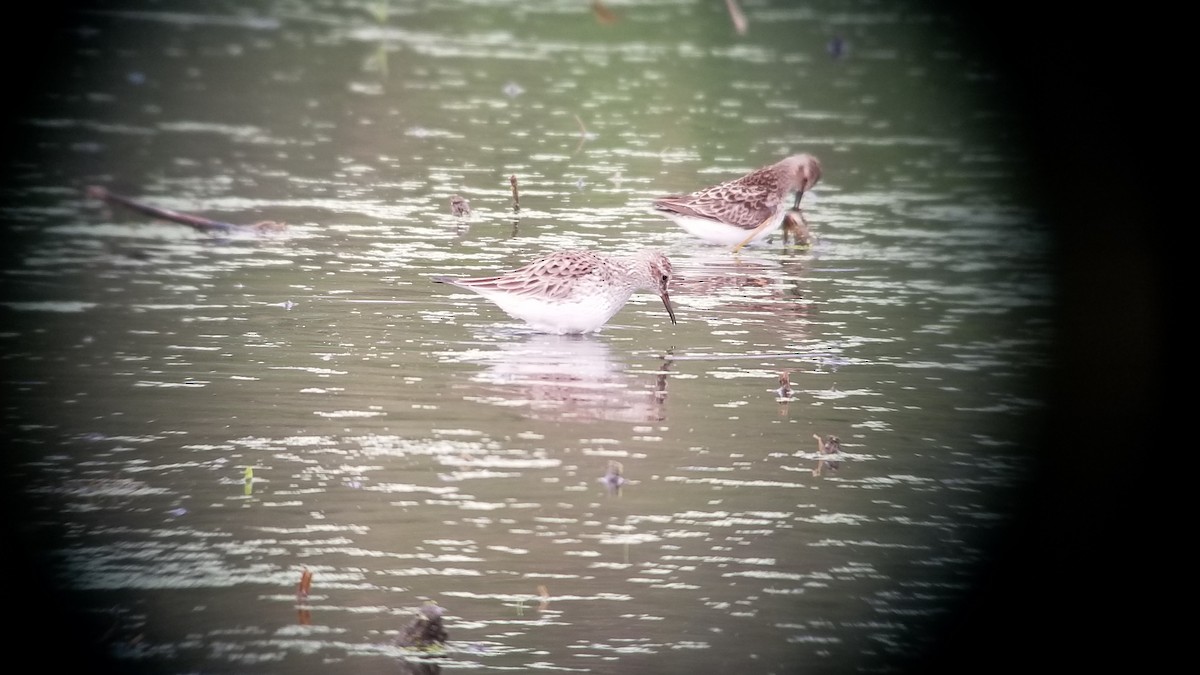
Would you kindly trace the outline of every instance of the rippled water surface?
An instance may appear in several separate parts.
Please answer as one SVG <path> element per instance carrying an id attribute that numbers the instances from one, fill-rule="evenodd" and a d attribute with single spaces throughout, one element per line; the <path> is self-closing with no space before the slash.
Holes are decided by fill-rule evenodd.
<path id="1" fill-rule="evenodd" d="M 62 538 L 49 557 L 78 605 L 105 629 L 90 637 L 125 666 L 146 671 L 335 673 L 524 670 L 612 673 L 889 671 L 923 649 L 964 596 L 1033 469 L 1023 433 L 1038 410 L 1051 304 L 1042 230 L 1022 198 L 1005 110 L 990 94 L 994 76 L 922 5 L 743 2 L 749 31 L 739 36 L 723 2 L 611 2 L 615 20 L 583 3 L 120 3 L 74 16 L 67 75 L 48 84 L 21 129 L 31 149 L 14 158 L 22 207 L 2 213 L 18 262 L 5 270 L 0 307 L 7 449 L 32 509 L 29 530 Z M 669 254 L 678 276 L 671 289 L 678 326 L 653 295 L 639 294 L 596 336 L 536 335 L 480 297 L 429 280 L 513 268 L 544 251 L 577 246 L 619 253 L 654 245 Z M 800 248 L 775 240 L 735 253 L 697 241 L 647 208 L 652 197 L 721 182 L 800 150 L 822 157 L 825 178 L 803 202 L 816 241 Z M 166 208 L 236 223 L 286 221 L 282 234 L 214 236 L 87 198 L 92 184 Z M 447 608 L 448 651 L 432 659 L 402 651 L 393 640 L 425 597 Z M 814 434 L 842 439 L 836 465 L 821 462 Z M 617 490 L 601 481 L 613 461 L 628 481 Z M 471 200 L 470 217 L 450 215 L 451 194 Z M 314 573 L 308 598 L 296 595 L 303 570 Z M 519 180 L 520 208 L 514 210 L 508 177 Z"/>

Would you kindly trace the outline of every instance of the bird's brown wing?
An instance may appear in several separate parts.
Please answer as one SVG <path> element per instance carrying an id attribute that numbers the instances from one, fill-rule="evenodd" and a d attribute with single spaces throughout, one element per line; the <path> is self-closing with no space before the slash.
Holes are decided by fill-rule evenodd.
<path id="1" fill-rule="evenodd" d="M 748 230 L 758 226 L 775 212 L 778 200 L 773 191 L 762 185 L 731 182 L 722 184 L 687 195 L 674 195 L 661 198 L 653 202 L 656 209 L 684 215 L 720 221 Z"/>
<path id="2" fill-rule="evenodd" d="M 434 277 L 435 281 L 451 284 L 466 288 L 499 290 L 520 295 L 534 295 L 549 298 L 564 298 L 570 295 L 576 279 L 596 273 L 601 265 L 601 259 L 589 251 L 558 251 L 542 257 L 521 268 L 496 276 L 475 278 L 460 278 Z"/>

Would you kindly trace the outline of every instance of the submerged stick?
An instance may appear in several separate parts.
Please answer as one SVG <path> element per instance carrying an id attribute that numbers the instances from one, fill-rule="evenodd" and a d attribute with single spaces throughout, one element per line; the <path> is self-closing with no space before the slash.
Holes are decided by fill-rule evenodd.
<path id="1" fill-rule="evenodd" d="M 241 225 L 218 221 L 159 207 L 152 206 L 129 197 L 113 193 L 102 187 L 90 186 L 86 188 L 86 196 L 112 204 L 116 204 L 149 216 L 190 226 L 198 231 L 209 233 L 226 233 L 242 230 L 249 230 L 260 234 L 286 229 L 286 224 L 273 221 L 261 221 L 252 225 Z"/>
<path id="2" fill-rule="evenodd" d="M 745 35 L 748 30 L 748 21 L 745 15 L 735 0 L 726 0 L 727 8 L 732 22 L 736 31 L 740 35 Z"/>
<path id="3" fill-rule="evenodd" d="M 599 23 L 607 25 L 611 25 L 617 23 L 619 19 L 616 13 L 609 8 L 600 0 L 593 0 L 592 5 L 593 14 Z"/>
<path id="4" fill-rule="evenodd" d="M 519 197 L 517 181 L 515 174 L 510 176 L 509 180 L 511 187 L 513 202 L 513 208 L 514 212 L 520 210 Z"/>
<path id="5" fill-rule="evenodd" d="M 579 115 L 575 113 L 573 113 L 575 119 L 580 129 L 580 138 L 573 154 L 578 153 L 584 144 L 588 139 L 589 133 Z"/>

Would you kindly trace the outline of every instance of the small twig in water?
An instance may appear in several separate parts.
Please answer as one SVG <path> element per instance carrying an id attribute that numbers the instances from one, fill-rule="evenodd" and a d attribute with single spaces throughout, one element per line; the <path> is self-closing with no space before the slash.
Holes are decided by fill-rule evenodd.
<path id="1" fill-rule="evenodd" d="M 572 113 L 580 129 L 580 139 L 574 151 L 577 154 L 590 135 L 589 134 L 583 122 L 578 114 Z"/>
<path id="2" fill-rule="evenodd" d="M 736 31 L 740 35 L 745 35 L 748 30 L 748 21 L 747 19 L 735 0 L 726 0 L 726 4 L 732 21 Z"/>
<path id="3" fill-rule="evenodd" d="M 600 0 L 593 0 L 592 5 L 593 13 L 599 23 L 607 25 L 611 25 L 617 23 L 619 19 L 617 15 Z"/>

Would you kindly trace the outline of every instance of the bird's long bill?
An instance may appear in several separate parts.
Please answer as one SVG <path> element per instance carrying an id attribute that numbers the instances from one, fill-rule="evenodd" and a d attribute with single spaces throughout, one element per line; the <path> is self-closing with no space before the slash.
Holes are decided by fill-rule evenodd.
<path id="1" fill-rule="evenodd" d="M 664 291 L 660 296 L 663 301 L 669 316 L 672 324 L 677 324 L 676 318 L 672 308 L 668 294 Z"/>
<path id="2" fill-rule="evenodd" d="M 804 194 L 804 190 L 802 189 L 797 191 L 794 202 L 793 209 L 798 210 L 800 207 L 801 200 Z"/>

